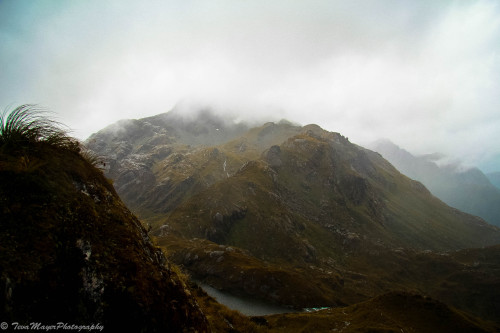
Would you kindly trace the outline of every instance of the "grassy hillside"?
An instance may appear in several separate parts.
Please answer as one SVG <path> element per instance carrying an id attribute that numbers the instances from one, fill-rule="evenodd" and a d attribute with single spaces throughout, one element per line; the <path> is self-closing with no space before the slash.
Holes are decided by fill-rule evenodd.
<path id="1" fill-rule="evenodd" d="M 193 286 L 194 294 L 208 318 L 210 326 L 214 332 L 249 332 L 253 333 L 268 332 L 368 332 L 469 332 L 497 332 L 500 328 L 499 326 L 450 307 L 429 297 L 407 292 L 391 292 L 351 306 L 326 309 L 309 313 L 293 313 L 254 317 L 246 317 L 235 311 L 230 310 L 218 303 L 199 288 Z"/>
<path id="2" fill-rule="evenodd" d="M 296 308 L 354 304 L 394 290 L 404 290 L 431 295 L 437 299 L 492 320 L 500 319 L 481 303 L 492 305 L 490 295 L 498 296 L 496 292 L 476 292 L 474 288 L 491 288 L 500 284 L 496 278 L 477 279 L 477 286 L 468 282 L 475 274 L 492 277 L 497 265 L 496 261 L 483 272 L 471 270 L 453 257 L 454 251 L 467 248 L 478 248 L 500 243 L 500 230 L 481 219 L 461 212 L 448 206 L 431 194 L 422 184 L 403 175 L 378 154 L 354 144 L 340 134 L 325 131 L 316 125 L 298 126 L 287 123 L 269 123 L 243 131 L 241 126 L 236 130 L 226 123 L 227 140 L 215 143 L 213 137 L 219 131 L 212 125 L 217 117 L 202 126 L 195 119 L 196 134 L 176 129 L 188 126 L 168 116 L 162 116 L 168 123 L 169 140 L 152 145 L 142 144 L 152 139 L 147 132 L 136 132 L 129 138 L 124 131 L 117 136 L 107 130 L 93 136 L 94 144 L 100 154 L 119 151 L 108 156 L 111 165 L 107 171 L 114 179 L 118 191 L 134 208 L 172 260 L 185 268 L 196 278 L 215 287 L 239 295 L 249 296 Z M 205 144 L 195 144 L 202 132 L 210 133 Z M 163 129 L 158 125 L 152 137 L 156 137 Z M 455 287 L 461 291 L 458 297 L 451 295 Z M 147 124 L 146 120 L 137 120 L 138 124 Z"/>
<path id="3" fill-rule="evenodd" d="M 30 106 L 23 106 L 1 116 L 0 142 L 0 283 L 3 287 L 0 293 L 0 317 L 2 321 L 23 323 L 38 322 L 46 324 L 61 322 L 80 324 L 100 323 L 107 330 L 123 330 L 141 332 L 173 331 L 207 331 L 206 319 L 187 290 L 183 281 L 158 248 L 153 245 L 140 222 L 122 203 L 111 184 L 96 166 L 97 161 L 82 151 L 82 147 L 47 119 L 45 114 Z"/>

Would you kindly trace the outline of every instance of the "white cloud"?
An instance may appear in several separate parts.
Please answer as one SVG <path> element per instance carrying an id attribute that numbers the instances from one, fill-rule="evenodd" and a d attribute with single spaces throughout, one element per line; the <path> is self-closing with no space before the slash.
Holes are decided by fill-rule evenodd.
<path id="1" fill-rule="evenodd" d="M 194 101 L 211 104 L 221 109 L 242 113 L 242 117 L 286 118 L 304 123 L 317 123 L 330 130 L 339 131 L 360 143 L 380 137 L 389 137 L 400 145 L 417 153 L 441 151 L 447 154 L 464 156 L 470 164 L 482 163 L 499 153 L 500 97 L 500 11 L 496 1 L 321 1 L 264 1 L 238 2 L 225 0 L 211 1 L 148 1 L 147 5 L 130 1 L 77 1 L 58 3 L 40 0 L 35 3 L 8 1 L 0 4 L 0 42 L 5 45 L 0 52 L 0 101 L 3 105 L 36 102 L 53 109 L 82 138 L 112 122 L 122 118 L 137 118 L 167 111 L 180 101 Z"/>

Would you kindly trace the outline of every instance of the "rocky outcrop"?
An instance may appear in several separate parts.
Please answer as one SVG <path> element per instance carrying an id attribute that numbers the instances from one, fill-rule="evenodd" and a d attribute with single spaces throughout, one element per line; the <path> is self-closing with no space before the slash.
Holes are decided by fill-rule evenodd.
<path id="1" fill-rule="evenodd" d="M 150 151 L 140 144 L 149 140 L 146 136 L 132 144 L 133 150 L 123 161 L 137 153 L 138 146 L 144 147 L 140 155 L 153 157 L 149 167 L 155 178 L 155 187 L 133 197 L 139 208 L 135 211 L 151 225 L 151 234 L 155 235 L 176 262 L 183 265 L 194 275 L 218 288 L 230 288 L 232 292 L 298 305 L 314 300 L 330 304 L 351 304 L 400 287 L 418 288 L 435 293 L 430 283 L 411 280 L 405 267 L 412 260 L 402 257 L 392 250 L 441 252 L 492 245 L 500 242 L 500 230 L 476 217 L 459 212 L 437 199 L 421 184 L 403 175 L 379 154 L 356 145 L 340 134 L 326 131 L 315 125 L 299 126 L 283 123 L 267 123 L 240 133 L 238 137 L 216 144 L 214 140 L 217 130 L 208 122 L 205 131 L 197 118 L 192 120 L 195 124 L 179 123 L 175 144 L 160 144 Z M 193 238 L 199 238 L 200 248 L 196 251 L 185 251 Z M 221 249 L 212 249 L 212 245 L 232 248 L 238 251 L 229 254 Z M 165 158 L 154 157 L 158 149 L 165 149 Z M 463 292 L 462 299 L 474 292 L 472 288 Z M 292 281 L 297 288 L 289 287 L 283 280 Z M 93 138 L 106 138 L 105 130 Z M 275 290 L 282 290 L 279 298 L 273 298 Z M 268 280 L 271 276 L 280 277 L 281 281 Z M 305 291 L 316 296 L 303 298 Z M 427 262 L 418 267 L 428 271 Z M 246 261 L 237 253 L 244 250 Z M 227 127 L 220 127 L 224 131 L 235 133 Z M 175 133 L 166 124 L 167 133 Z M 167 240 L 179 245 L 173 247 Z M 114 140 L 107 140 L 109 146 Z"/>
<path id="2" fill-rule="evenodd" d="M 278 167 L 282 165 L 282 160 L 281 162 L 280 156 L 281 150 L 279 146 L 275 145 L 265 152 L 264 153 L 264 159 L 268 162 L 271 167 Z"/>
<path id="3" fill-rule="evenodd" d="M 124 206 L 111 184 L 102 173 L 76 152 L 46 146 L 34 147 L 22 152 L 7 153 L 0 151 L 0 318 L 7 323 L 17 322 L 22 324 L 37 322 L 47 325 L 62 322 L 79 325 L 101 324 L 106 331 L 161 332 L 208 332 L 206 319 L 174 266 L 167 261 L 160 249 L 154 246 L 138 219 Z M 19 168 L 18 160 L 27 158 L 38 163 L 30 168 Z"/>

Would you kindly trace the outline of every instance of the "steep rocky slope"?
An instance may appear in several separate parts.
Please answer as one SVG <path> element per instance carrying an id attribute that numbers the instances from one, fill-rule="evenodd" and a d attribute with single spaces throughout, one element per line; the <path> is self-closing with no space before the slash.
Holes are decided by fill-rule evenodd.
<path id="1" fill-rule="evenodd" d="M 208 331 L 206 319 L 180 277 L 158 248 L 154 246 L 138 219 L 126 208 L 103 173 L 82 156 L 80 145 L 62 133 L 43 127 L 48 123 L 27 106 L 14 111 L 19 117 L 2 118 L 0 140 L 0 319 L 7 324 L 17 322 L 24 326 L 36 321 L 44 325 L 52 325 L 60 322 L 77 325 L 101 324 L 106 331 L 159 332 Z"/>
<path id="2" fill-rule="evenodd" d="M 435 161 L 439 161 L 441 156 L 434 154 L 416 157 L 389 141 L 385 140 L 374 142 L 370 148 L 380 153 L 397 168 L 406 175 L 421 182 L 435 195 L 449 205 L 468 213 L 479 216 L 492 224 L 500 226 L 500 190 L 492 184 L 486 175 L 476 168 L 463 169 L 453 164 L 438 165 Z"/>
<path id="3" fill-rule="evenodd" d="M 174 112 L 170 112 L 147 118 L 136 120 L 123 120 L 106 128 L 98 133 L 91 136 L 85 143 L 88 147 L 106 159 L 106 175 L 114 180 L 114 185 L 121 197 L 127 205 L 137 211 L 144 207 L 157 210 L 164 210 L 178 203 L 179 198 L 185 190 L 191 187 L 193 180 L 183 168 L 183 159 L 193 151 L 195 147 L 220 144 L 237 136 L 248 129 L 246 125 L 236 125 L 229 120 L 218 117 L 213 117 L 209 110 L 202 110 L 194 117 L 186 117 Z M 157 162 L 161 160 L 171 165 L 175 179 L 170 180 L 169 176 L 158 177 L 157 173 L 161 171 Z M 199 170 L 204 166 L 198 166 Z"/>
<path id="4" fill-rule="evenodd" d="M 226 123 L 216 116 L 204 114 L 205 119 L 194 134 L 180 129 L 189 122 L 184 120 L 178 124 L 178 115 L 158 115 L 168 123 L 169 140 L 150 145 L 151 136 L 146 133 L 129 136 L 126 131 L 115 134 L 111 127 L 93 135 L 88 141 L 90 147 L 108 159 L 107 172 L 114 179 L 118 193 L 131 205 L 175 262 L 184 265 L 195 277 L 236 294 L 249 295 L 293 307 L 335 306 L 355 303 L 392 290 L 408 289 L 428 294 L 466 310 L 496 320 L 500 319 L 477 304 L 463 301 L 476 293 L 468 286 L 462 288 L 461 299 L 453 299 L 450 290 L 468 284 L 454 273 L 470 266 L 456 262 L 452 254 L 457 250 L 473 247 L 481 247 L 500 243 L 500 231 L 483 220 L 451 208 L 435 197 L 420 183 L 403 175 L 378 154 L 354 144 L 340 134 L 326 131 L 315 125 L 297 126 L 287 122 L 269 123 L 246 130 L 245 126 Z M 199 132 L 211 133 L 206 141 L 189 138 Z M 149 126 L 150 118 L 133 121 L 136 127 Z M 475 299 L 488 303 L 489 294 L 482 292 Z M 225 132 L 223 140 L 215 142 L 212 133 Z M 499 263 L 495 259 L 486 274 L 494 272 Z M 442 283 L 437 289 L 432 278 L 436 273 Z M 484 280 L 485 285 L 498 286 L 499 280 Z M 446 281 L 451 274 L 458 278 L 452 283 Z M 159 125 L 153 133 L 161 133 L 163 127 Z"/>

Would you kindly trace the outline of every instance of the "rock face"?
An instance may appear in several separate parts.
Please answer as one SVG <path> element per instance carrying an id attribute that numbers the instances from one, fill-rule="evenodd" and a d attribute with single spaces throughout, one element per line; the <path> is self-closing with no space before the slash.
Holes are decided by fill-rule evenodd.
<path id="1" fill-rule="evenodd" d="M 239 131 L 230 126 L 218 126 L 219 131 L 227 131 L 228 142 L 215 141 L 209 134 L 205 145 L 185 145 L 211 130 L 181 122 L 168 114 L 161 116 L 168 125 L 171 139 L 156 146 L 148 143 L 165 129 L 158 125 L 154 132 L 150 132 L 149 120 L 137 120 L 133 128 L 117 134 L 108 128 L 92 136 L 89 140 L 90 148 L 109 158 L 107 174 L 112 178 L 120 196 L 157 230 L 163 226 L 156 217 L 148 220 L 148 216 L 170 216 L 165 223 L 173 234 L 203 238 L 219 243 L 236 242 L 232 245 L 242 246 L 262 258 L 279 253 L 292 259 L 304 262 L 313 260 L 317 254 L 314 249 L 323 245 L 316 244 L 324 228 L 338 241 L 328 246 L 344 252 L 338 244 L 382 244 L 387 247 L 409 246 L 423 250 L 450 250 L 496 244 L 500 239 L 500 232 L 480 219 L 454 210 L 433 197 L 423 185 L 404 176 L 378 154 L 351 143 L 342 135 L 325 131 L 316 125 L 300 126 L 269 123 L 246 131 L 233 138 Z M 121 146 L 133 147 L 120 158 L 110 152 Z M 183 126 L 187 128 L 199 128 L 196 132 L 178 134 Z M 160 150 L 170 153 L 161 156 L 155 153 Z M 215 116 L 207 124 L 218 123 Z M 136 130 L 144 126 L 147 130 Z"/>
<path id="2" fill-rule="evenodd" d="M 37 322 L 47 325 L 62 322 L 81 325 L 100 324 L 107 331 L 153 332 L 208 332 L 206 319 L 175 269 L 152 243 L 139 221 L 122 203 L 111 184 L 100 171 L 78 153 L 79 148 L 61 149 L 42 142 L 18 149 L 0 146 L 0 318 L 7 323 L 16 322 L 23 324 Z M 124 154 L 129 149 L 125 145 L 119 154 Z"/>
<path id="3" fill-rule="evenodd" d="M 91 136 L 86 143 L 88 147 L 106 159 L 106 175 L 113 179 L 115 188 L 128 206 L 137 210 L 146 205 L 154 205 L 159 209 L 166 209 L 162 205 L 170 206 L 178 202 L 178 198 L 186 189 L 190 187 L 193 180 L 183 171 L 189 161 L 185 154 L 193 151 L 193 147 L 204 145 L 216 145 L 232 139 L 248 129 L 243 125 L 236 125 L 228 120 L 214 116 L 207 110 L 201 110 L 195 118 L 185 117 L 178 113 L 172 112 L 138 120 L 123 120 Z M 175 170 L 174 174 L 159 179 L 155 167 L 159 160 L 163 161 L 162 169 L 170 168 Z M 218 156 L 217 151 L 213 151 L 210 156 L 214 160 L 220 160 L 221 170 L 224 161 L 222 156 Z M 152 197 L 158 197 L 153 202 L 149 202 Z M 177 177 L 183 177 L 181 181 L 177 181 Z M 226 176 L 226 171 L 220 173 Z"/>
<path id="4" fill-rule="evenodd" d="M 467 266 L 455 265 L 451 255 L 436 255 L 466 248 L 487 246 L 500 243 L 500 230 L 477 217 L 466 214 L 448 206 L 431 194 L 424 185 L 403 175 L 379 154 L 354 144 L 340 134 L 326 131 L 316 125 L 298 126 L 283 122 L 266 124 L 252 128 L 228 124 L 212 129 L 216 116 L 209 117 L 203 128 L 197 120 L 191 125 L 167 114 L 160 116 L 166 123 L 156 128 L 155 133 L 161 133 L 164 125 L 171 136 L 157 145 L 148 145 L 153 138 L 145 132 L 116 132 L 109 128 L 93 135 L 88 142 L 90 147 L 103 157 L 122 146 L 132 148 L 122 155 L 111 154 L 108 173 L 114 180 L 119 193 L 141 218 L 152 226 L 152 232 L 174 261 L 186 267 L 196 278 L 238 294 L 263 298 L 273 302 L 296 307 L 336 306 L 340 304 L 352 304 L 395 289 L 416 288 L 424 293 L 439 295 L 431 279 L 419 279 L 437 273 L 433 265 L 450 266 L 449 274 Z M 120 180 L 135 167 L 125 167 L 138 153 L 146 157 L 140 167 L 154 178 L 154 186 L 137 186 L 130 190 L 122 185 L 135 179 Z M 474 288 L 464 288 L 461 300 L 454 299 L 443 290 L 452 290 L 452 283 L 443 286 L 439 293 L 443 300 L 482 314 L 484 310 L 461 301 L 474 295 Z M 222 253 L 218 246 L 229 247 L 236 251 Z M 140 126 L 146 126 L 147 119 L 133 121 Z M 221 131 L 225 136 L 216 142 L 215 135 Z M 482 293 L 479 299 L 487 301 L 489 295 Z M 406 267 L 415 261 L 411 273 Z M 181 128 L 198 129 L 191 133 Z M 201 140 L 203 133 L 207 133 L 207 140 Z M 488 267 L 498 267 L 496 262 Z"/>

